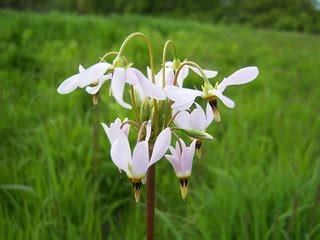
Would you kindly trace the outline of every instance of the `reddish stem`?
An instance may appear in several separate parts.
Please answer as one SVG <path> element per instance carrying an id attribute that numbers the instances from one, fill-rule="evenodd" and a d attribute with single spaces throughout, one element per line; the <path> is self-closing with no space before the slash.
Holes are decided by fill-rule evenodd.
<path id="1" fill-rule="evenodd" d="M 146 182 L 147 188 L 147 193 L 146 212 L 146 218 L 147 236 L 147 240 L 153 240 L 154 238 L 154 224 L 155 204 L 155 164 L 153 164 L 153 165 L 149 167 L 147 175 L 147 184 Z"/>

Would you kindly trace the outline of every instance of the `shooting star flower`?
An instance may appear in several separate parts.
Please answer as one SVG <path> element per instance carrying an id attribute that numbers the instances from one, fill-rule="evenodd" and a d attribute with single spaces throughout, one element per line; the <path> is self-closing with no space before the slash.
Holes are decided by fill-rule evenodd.
<path id="1" fill-rule="evenodd" d="M 82 88 L 86 87 L 86 91 L 90 94 L 96 94 L 99 90 L 104 82 L 109 79 L 111 79 L 111 75 L 104 75 L 111 65 L 107 63 L 102 63 L 102 62 L 93 65 L 87 69 L 83 69 L 82 65 L 79 65 L 79 73 L 72 76 L 68 78 L 60 84 L 60 85 L 57 90 L 58 93 L 62 94 L 66 94 L 70 93 L 76 89 L 77 88 Z"/>
<path id="2" fill-rule="evenodd" d="M 202 86 L 202 91 L 190 89 L 175 87 L 177 86 L 167 86 L 166 93 L 169 99 L 173 100 L 172 108 L 176 111 L 182 111 L 190 108 L 190 107 L 194 102 L 197 97 L 201 97 L 209 102 L 211 107 L 216 121 L 220 121 L 220 114 L 217 107 L 217 99 L 221 100 L 227 107 L 232 108 L 235 106 L 234 101 L 227 97 L 223 95 L 223 92 L 227 86 L 234 85 L 239 85 L 247 83 L 253 81 L 257 77 L 259 72 L 257 67 L 247 67 L 239 70 L 223 80 L 220 84 L 216 84 L 215 88 L 210 83 L 205 83 L 203 87 Z"/>
<path id="3" fill-rule="evenodd" d="M 169 148 L 171 155 L 167 154 L 165 156 L 169 162 L 170 162 L 174 169 L 177 177 L 178 177 L 180 184 L 181 195 L 183 200 L 185 200 L 187 196 L 188 188 L 188 180 L 191 175 L 193 159 L 194 156 L 196 140 L 193 141 L 189 147 L 186 147 L 186 145 L 182 139 L 179 139 L 176 143 L 176 145 L 174 149 L 171 145 Z"/>
<path id="4" fill-rule="evenodd" d="M 206 110 L 206 114 L 203 110 L 199 104 L 195 103 L 196 107 L 190 114 L 188 111 L 184 111 L 178 112 L 174 119 L 174 123 L 180 128 L 187 129 L 194 129 L 202 131 L 205 131 L 209 125 L 210 125 L 214 118 L 213 113 L 211 107 L 209 103 L 207 103 Z M 201 157 L 201 152 L 202 140 L 200 139 L 196 139 L 196 144 L 195 146 L 198 158 L 200 159 Z"/>
<path id="5" fill-rule="evenodd" d="M 171 132 L 169 128 L 164 129 L 158 136 L 156 140 L 150 157 L 149 152 L 149 148 L 148 143 L 151 133 L 151 127 L 148 123 L 146 136 L 145 140 L 138 142 L 134 149 L 132 155 L 128 137 L 121 131 L 116 133 L 119 137 L 112 143 L 111 150 L 111 156 L 112 160 L 117 167 L 122 170 L 125 171 L 128 177 L 131 181 L 133 185 L 133 189 L 136 202 L 139 202 L 140 198 L 140 191 L 142 180 L 145 178 L 148 168 L 162 158 L 166 152 L 170 144 L 171 140 Z"/>

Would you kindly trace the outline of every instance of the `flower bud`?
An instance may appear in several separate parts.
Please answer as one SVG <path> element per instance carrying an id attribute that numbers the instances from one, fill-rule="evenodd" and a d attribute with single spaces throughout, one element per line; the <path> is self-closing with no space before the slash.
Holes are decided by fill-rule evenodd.
<path id="1" fill-rule="evenodd" d="M 125 59 L 121 56 L 118 55 L 113 61 L 113 67 L 124 67 L 125 65 Z"/>
<path id="2" fill-rule="evenodd" d="M 201 140 L 211 140 L 214 138 L 211 135 L 204 131 L 199 130 L 195 129 L 190 129 L 192 128 L 188 129 L 178 128 L 176 129 L 179 130 L 185 133 L 190 137 Z"/>
<path id="3" fill-rule="evenodd" d="M 181 63 L 179 59 L 177 58 L 176 57 L 173 61 L 173 63 L 172 67 L 175 72 L 179 67 Z"/>

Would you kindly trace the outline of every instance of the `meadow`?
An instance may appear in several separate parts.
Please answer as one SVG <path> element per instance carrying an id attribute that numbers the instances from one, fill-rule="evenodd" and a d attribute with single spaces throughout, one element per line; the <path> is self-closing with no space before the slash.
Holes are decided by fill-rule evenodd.
<path id="1" fill-rule="evenodd" d="M 0 10 L 0 239 L 145 239 L 145 189 L 142 190 L 142 200 L 139 206 L 135 204 L 130 183 L 124 175 L 120 176 L 109 156 L 109 143 L 99 122 L 111 123 L 117 116 L 123 118 L 127 113 L 108 95 L 108 88 L 103 88 L 99 106 L 93 109 L 91 96 L 80 90 L 65 96 L 57 94 L 56 89 L 64 79 L 77 72 L 79 63 L 87 67 L 98 61 L 107 51 L 117 50 L 126 36 L 133 32 L 140 31 L 148 35 L 154 46 L 157 70 L 160 68 L 163 45 L 168 38 L 175 42 L 181 60 L 187 58 L 199 63 L 203 68 L 219 70 L 219 74 L 212 82 L 219 81 L 241 67 L 255 65 L 260 68 L 260 76 L 253 82 L 244 86 L 229 88 L 225 94 L 236 101 L 236 108 L 231 110 L 220 105 L 222 122 L 211 126 L 209 131 L 216 139 L 212 142 L 205 142 L 202 162 L 195 161 L 187 201 L 183 202 L 180 196 L 179 184 L 169 163 L 164 159 L 157 164 L 156 189 L 156 239 L 320 239 L 320 233 L 320 117 L 319 113 L 320 79 L 320 36 L 307 34 L 260 30 L 238 25 L 214 25 L 185 20 L 174 20 L 133 15 L 112 15 L 108 17 L 67 15 L 55 12 L 43 15 L 30 12 L 20 12 Z M 143 42 L 133 41 L 126 51 L 126 56 L 139 68 L 148 64 L 147 50 Z M 200 87 L 199 77 L 193 75 L 185 82 L 190 86 Z"/>

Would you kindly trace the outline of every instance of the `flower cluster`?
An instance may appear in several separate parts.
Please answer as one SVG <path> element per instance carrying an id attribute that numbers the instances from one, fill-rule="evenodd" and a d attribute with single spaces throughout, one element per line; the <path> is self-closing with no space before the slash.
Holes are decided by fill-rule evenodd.
<path id="1" fill-rule="evenodd" d="M 181 62 L 178 57 L 175 46 L 172 41 L 167 41 L 163 50 L 162 68 L 155 74 L 152 46 L 148 38 L 143 33 L 133 33 L 126 38 L 118 52 L 110 52 L 103 56 L 99 62 L 86 69 L 80 65 L 78 73 L 66 79 L 58 88 L 58 93 L 67 94 L 78 88 L 85 88 L 86 92 L 93 96 L 93 104 L 97 106 L 101 87 L 109 84 L 111 94 L 118 104 L 124 108 L 132 110 L 136 119 L 125 118 L 122 122 L 119 117 L 111 125 L 102 124 L 111 145 L 110 154 L 112 161 L 119 170 L 125 172 L 132 183 L 136 202 L 140 201 L 140 191 L 142 184 L 149 180 L 148 170 L 154 166 L 163 157 L 170 162 L 180 183 L 181 195 L 184 200 L 187 198 L 188 182 L 192 172 L 192 165 L 195 153 L 201 158 L 202 141 L 214 139 L 206 130 L 214 120 L 218 123 L 221 119 L 218 107 L 218 99 L 227 107 L 232 109 L 235 105 L 234 101 L 223 94 L 227 86 L 245 84 L 255 79 L 258 74 L 258 67 L 245 67 L 226 77 L 219 83 L 211 84 L 208 79 L 216 77 L 218 71 L 204 70 L 194 62 L 186 60 Z M 132 67 L 133 63 L 129 62 L 123 53 L 128 42 L 137 37 L 141 37 L 148 45 L 151 66 L 146 68 L 146 75 L 137 68 Z M 188 79 L 189 69 L 198 75 L 203 81 L 201 90 L 185 88 L 183 83 Z M 133 138 L 129 136 L 131 126 L 138 129 L 135 144 Z M 173 61 L 167 61 L 166 56 L 170 45 L 174 53 Z M 130 103 L 126 98 L 125 89 L 128 85 L 130 92 Z M 106 59 L 111 56 L 115 56 L 112 62 L 108 63 Z M 205 110 L 201 107 L 201 103 L 205 106 Z M 195 102 L 196 98 L 203 101 Z"/>

